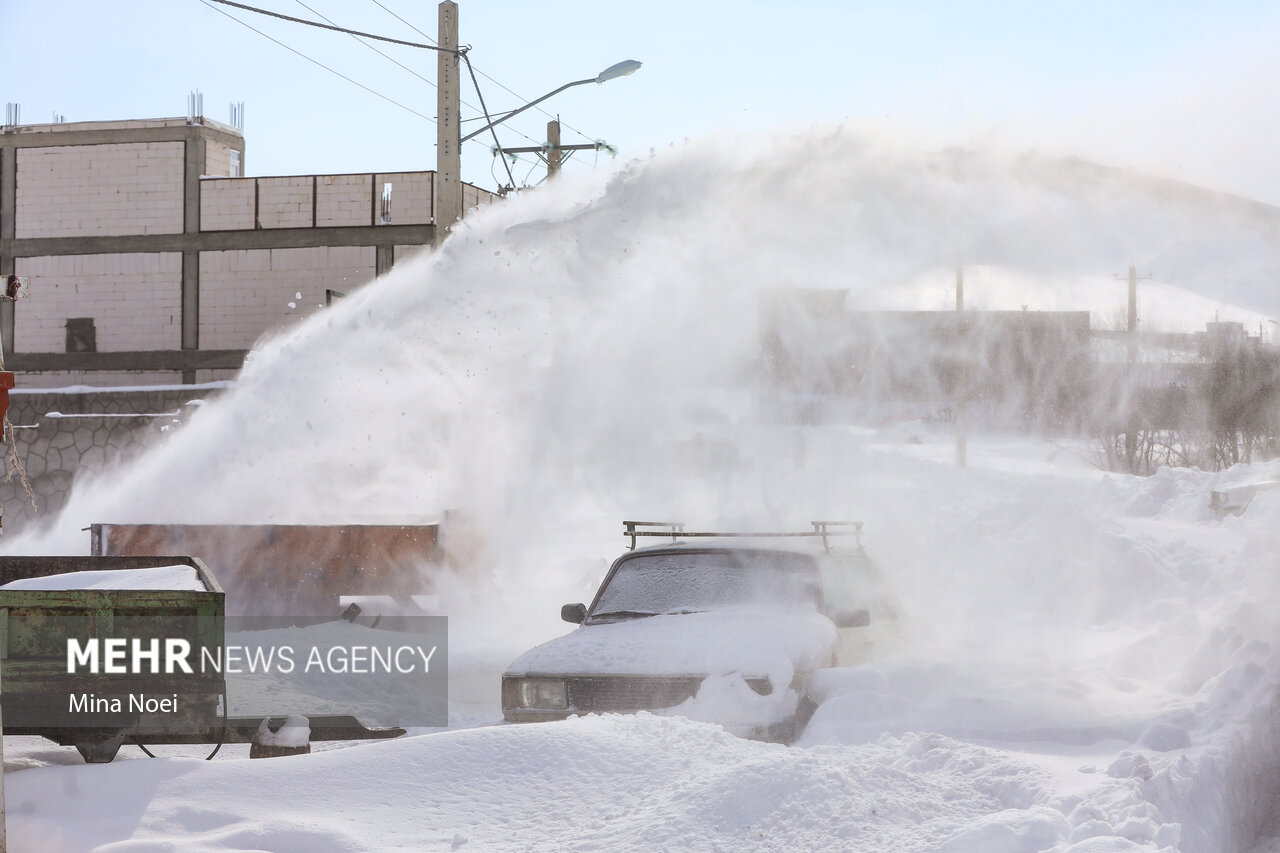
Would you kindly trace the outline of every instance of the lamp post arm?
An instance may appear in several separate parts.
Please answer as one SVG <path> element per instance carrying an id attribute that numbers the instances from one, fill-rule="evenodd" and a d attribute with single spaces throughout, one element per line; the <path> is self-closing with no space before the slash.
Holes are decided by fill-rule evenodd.
<path id="1" fill-rule="evenodd" d="M 465 142 L 489 130 L 499 124 L 571 87 L 597 82 L 597 78 L 591 78 L 568 83 L 522 106 L 493 121 L 481 128 L 461 138 L 460 142 Z"/>

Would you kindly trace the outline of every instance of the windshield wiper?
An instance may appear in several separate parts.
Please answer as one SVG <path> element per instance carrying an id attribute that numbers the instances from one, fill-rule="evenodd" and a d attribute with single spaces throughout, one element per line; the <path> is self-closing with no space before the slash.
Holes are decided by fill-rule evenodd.
<path id="1" fill-rule="evenodd" d="M 619 619 L 649 617 L 660 614 L 650 611 L 628 610 L 613 610 L 600 613 L 592 614 L 592 619 L 612 618 Z"/>

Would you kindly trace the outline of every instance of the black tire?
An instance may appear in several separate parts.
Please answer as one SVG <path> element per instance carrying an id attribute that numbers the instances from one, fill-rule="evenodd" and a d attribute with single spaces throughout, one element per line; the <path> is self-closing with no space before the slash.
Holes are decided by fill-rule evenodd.
<path id="1" fill-rule="evenodd" d="M 88 737 L 75 741 L 75 747 L 86 763 L 109 763 L 113 761 L 123 742 L 125 734 L 123 730 L 115 730 L 108 733 L 94 732 L 92 737 Z"/>
<path id="2" fill-rule="evenodd" d="M 764 740 L 790 745 L 800 738 L 817 708 L 817 704 L 806 696 L 800 699 L 796 711 L 792 716 L 785 720 L 770 726 Z"/>

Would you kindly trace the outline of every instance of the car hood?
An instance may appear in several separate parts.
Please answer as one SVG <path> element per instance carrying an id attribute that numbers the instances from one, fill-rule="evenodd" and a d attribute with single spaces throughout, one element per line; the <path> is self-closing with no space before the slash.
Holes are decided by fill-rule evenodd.
<path id="1" fill-rule="evenodd" d="M 834 623 L 814 610 L 743 607 L 706 612 L 634 618 L 611 623 L 584 626 L 523 653 L 508 669 L 508 675 L 639 675 L 702 676 L 739 673 L 746 677 L 770 677 L 774 684 L 788 684 L 795 672 L 810 671 L 828 663 L 837 637 Z"/>

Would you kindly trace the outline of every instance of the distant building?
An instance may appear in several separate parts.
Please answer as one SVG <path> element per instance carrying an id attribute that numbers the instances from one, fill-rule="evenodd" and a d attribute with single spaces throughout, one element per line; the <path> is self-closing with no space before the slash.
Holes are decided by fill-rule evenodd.
<path id="1" fill-rule="evenodd" d="M 1089 312 L 975 311 L 850 311 L 848 289 L 770 291 L 762 308 L 764 374 L 772 388 L 794 394 L 837 396 L 856 401 L 855 407 L 883 410 L 886 403 L 923 416 L 950 418 L 962 398 L 970 408 L 971 415 L 999 420 L 1063 425 L 1076 419 L 1091 390 L 1093 362 Z"/>
<path id="2" fill-rule="evenodd" d="M 5 126 L 0 133 L 0 276 L 18 275 L 28 281 L 32 298 L 0 304 L 0 325 L 7 369 L 22 372 L 22 386 L 178 384 L 231 378 L 258 337 L 324 308 L 332 291 L 346 292 L 389 270 L 396 261 L 435 243 L 434 171 L 244 178 L 245 140 L 237 128 L 207 119 L 168 119 Z M 464 184 L 464 207 L 469 209 L 495 198 L 485 190 Z"/>

